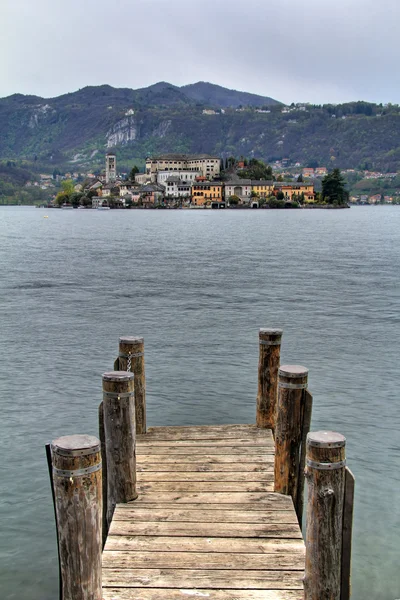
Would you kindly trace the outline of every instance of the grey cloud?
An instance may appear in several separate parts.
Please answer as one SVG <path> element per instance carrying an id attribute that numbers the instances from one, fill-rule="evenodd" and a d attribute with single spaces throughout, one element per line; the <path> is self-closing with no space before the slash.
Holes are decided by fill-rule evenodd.
<path id="1" fill-rule="evenodd" d="M 2 10 L 3 34 L 0 43 L 0 96 L 21 92 L 51 97 L 86 86 L 106 83 L 118 87 L 143 87 L 162 80 L 181 85 L 203 79 L 229 87 L 271 96 L 283 101 L 338 102 L 359 99 L 381 102 L 399 102 L 397 25 L 400 17 L 400 2 L 396 0 L 302 0 L 267 1 L 263 0 L 71 0 L 34 0 L 9 0 Z"/>

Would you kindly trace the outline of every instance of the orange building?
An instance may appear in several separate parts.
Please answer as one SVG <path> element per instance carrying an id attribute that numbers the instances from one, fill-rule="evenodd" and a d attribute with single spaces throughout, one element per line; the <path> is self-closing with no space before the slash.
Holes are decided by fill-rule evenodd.
<path id="1" fill-rule="evenodd" d="M 223 184 L 218 182 L 195 182 L 192 186 L 192 203 L 196 206 L 202 206 L 210 204 L 213 202 L 224 202 L 223 197 Z"/>

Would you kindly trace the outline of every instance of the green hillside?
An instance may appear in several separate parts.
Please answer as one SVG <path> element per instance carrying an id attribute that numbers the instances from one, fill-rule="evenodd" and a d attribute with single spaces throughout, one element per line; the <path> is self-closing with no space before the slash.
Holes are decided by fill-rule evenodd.
<path id="1" fill-rule="evenodd" d="M 126 170 L 136 161 L 143 161 L 146 155 L 159 152 L 211 153 L 220 156 L 253 156 L 269 162 L 284 158 L 301 165 L 349 168 L 365 168 L 389 172 L 400 170 L 400 108 L 396 105 L 383 106 L 362 102 L 321 106 L 309 105 L 285 107 L 271 98 L 238 92 L 202 82 L 180 88 L 164 82 L 140 90 L 118 89 L 107 86 L 90 87 L 52 99 L 17 94 L 0 100 L 0 159 L 21 159 L 38 162 L 50 169 L 62 166 L 69 169 L 92 169 L 104 164 L 104 151 L 115 149 L 120 169 Z M 204 108 L 214 108 L 218 114 L 203 114 Z"/>

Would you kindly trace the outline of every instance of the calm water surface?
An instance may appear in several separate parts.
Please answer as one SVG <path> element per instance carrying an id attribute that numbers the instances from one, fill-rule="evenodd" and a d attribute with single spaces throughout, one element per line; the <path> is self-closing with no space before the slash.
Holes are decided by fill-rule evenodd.
<path id="1" fill-rule="evenodd" d="M 360 207 L 345 211 L 64 211 L 1 207 L 0 212 L 0 299 L 1 313 L 0 378 L 0 439 L 2 462 L 0 506 L 0 597 L 4 600 L 57 600 L 58 576 L 54 522 L 43 444 L 60 435 L 84 432 L 97 435 L 97 407 L 101 399 L 101 373 L 112 368 L 120 335 L 145 335 L 149 425 L 253 422 L 255 413 L 259 327 L 283 326 L 282 362 L 302 364 L 310 368 L 310 388 L 314 395 L 313 429 L 332 428 L 346 435 L 348 462 L 356 477 L 356 494 L 353 569 L 353 600 L 400 598 L 400 432 L 399 384 L 400 328 L 400 207 Z"/>

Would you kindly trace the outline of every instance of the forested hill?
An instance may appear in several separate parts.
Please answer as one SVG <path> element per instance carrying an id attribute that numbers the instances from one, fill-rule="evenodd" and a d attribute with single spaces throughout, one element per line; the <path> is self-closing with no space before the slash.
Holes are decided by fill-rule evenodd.
<path id="1" fill-rule="evenodd" d="M 293 105 L 287 107 L 270 98 L 225 89 L 215 85 L 201 82 L 180 88 L 164 82 L 138 90 L 113 88 L 109 86 L 90 87 L 52 99 L 17 94 L 0 100 L 0 159 L 24 158 L 30 161 L 37 159 L 42 165 L 93 168 L 104 164 L 104 152 L 115 148 L 120 169 L 151 153 L 170 152 L 210 153 L 220 156 L 253 156 L 270 162 L 284 158 L 310 166 L 332 166 L 344 168 L 365 168 L 389 172 L 400 170 L 400 108 L 396 105 L 378 105 L 360 102 L 337 105 Z"/>

